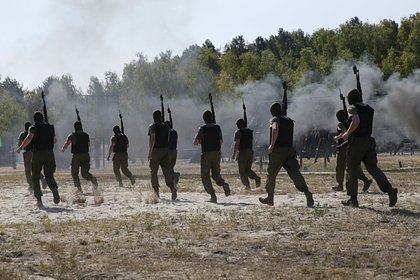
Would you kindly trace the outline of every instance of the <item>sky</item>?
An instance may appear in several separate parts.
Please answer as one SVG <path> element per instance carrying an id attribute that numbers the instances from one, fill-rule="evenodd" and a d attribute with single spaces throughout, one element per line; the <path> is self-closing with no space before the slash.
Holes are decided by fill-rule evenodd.
<path id="1" fill-rule="evenodd" d="M 363 22 L 374 24 L 384 19 L 390 19 L 399 23 L 402 19 L 420 11 L 420 0 L 356 0 L 348 1 L 326 0 L 313 1 L 309 0 L 211 0 L 37 0 L 0 0 L 0 76 L 3 81 L 7 76 L 16 79 L 26 89 L 32 89 L 39 86 L 49 76 L 71 75 L 77 87 L 86 92 L 91 75 L 103 79 L 105 71 L 112 71 L 121 76 L 125 64 L 136 59 L 136 54 L 141 53 L 151 61 L 162 52 L 171 51 L 173 55 L 179 55 L 191 45 L 202 45 L 208 38 L 216 47 L 221 49 L 235 37 L 242 35 L 247 42 L 252 42 L 259 36 L 266 38 L 277 33 L 280 27 L 289 32 L 300 29 L 309 34 L 321 28 L 336 29 L 341 24 L 356 16 Z"/>

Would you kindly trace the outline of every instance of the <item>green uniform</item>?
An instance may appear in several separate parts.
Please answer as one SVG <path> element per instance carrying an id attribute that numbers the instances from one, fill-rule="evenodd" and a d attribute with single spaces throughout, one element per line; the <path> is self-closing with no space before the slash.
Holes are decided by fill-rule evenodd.
<path id="1" fill-rule="evenodd" d="M 253 132 L 248 128 L 241 128 L 236 131 L 234 137 L 234 142 L 239 141 L 238 164 L 240 178 L 243 185 L 248 189 L 250 188 L 250 183 L 248 178 L 256 180 L 258 187 L 260 182 L 260 177 L 252 170 L 252 166 L 254 158 L 254 153 L 252 148 L 253 140 Z"/>
<path id="2" fill-rule="evenodd" d="M 169 162 L 169 168 L 170 168 L 174 178 L 174 184 L 178 184 L 180 173 L 174 171 L 174 168 L 176 164 L 177 156 L 177 145 L 178 135 L 176 130 L 172 129 L 170 129 L 169 134 L 169 148 L 168 152 Z"/>
<path id="3" fill-rule="evenodd" d="M 126 176 L 130 179 L 132 184 L 134 184 L 134 177 L 128 168 L 128 155 L 127 150 L 128 144 L 128 140 L 127 136 L 121 133 L 119 133 L 112 136 L 111 141 L 114 145 L 113 151 L 114 153 L 112 160 L 113 160 L 113 171 L 115 175 L 116 179 L 119 183 L 120 186 L 122 186 L 122 177 L 120 171 L 121 170 L 125 176 Z"/>
<path id="4" fill-rule="evenodd" d="M 30 144 L 24 148 L 23 157 L 25 174 L 26 180 L 28 184 L 31 191 L 33 191 L 32 172 L 32 159 L 33 155 L 32 150 L 32 144 Z M 19 141 L 23 141 L 26 137 L 28 133 L 28 131 L 24 130 L 26 131 L 21 132 L 18 139 Z M 43 189 L 44 188 L 46 188 L 46 184 L 44 176 L 41 173 L 40 177 Z"/>

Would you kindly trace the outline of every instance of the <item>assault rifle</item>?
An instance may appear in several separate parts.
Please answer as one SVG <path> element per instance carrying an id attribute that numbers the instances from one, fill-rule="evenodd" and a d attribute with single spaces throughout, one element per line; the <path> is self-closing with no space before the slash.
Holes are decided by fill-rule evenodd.
<path id="1" fill-rule="evenodd" d="M 173 129 L 173 122 L 171 112 L 171 110 L 168 103 L 167 105 L 167 109 L 169 117 L 170 123 L 170 128 Z"/>
<path id="2" fill-rule="evenodd" d="M 339 89 L 340 95 L 339 94 L 341 101 L 342 99 L 343 109 L 346 115 L 346 119 L 350 118 L 349 117 L 346 104 L 345 98 L 342 93 L 341 90 L 342 89 Z"/>
<path id="3" fill-rule="evenodd" d="M 244 114 L 243 116 L 244 116 L 245 127 L 247 127 L 247 120 L 246 107 L 244 102 L 244 98 L 242 98 L 243 107 L 242 105 Z"/>
<path id="4" fill-rule="evenodd" d="M 43 105 L 44 119 L 45 123 L 48 123 L 47 111 L 45 99 L 44 92 L 42 89 L 41 94 L 41 96 L 43 101 Z"/>
<path id="5" fill-rule="evenodd" d="M 283 91 L 284 89 L 283 95 L 282 108 L 282 112 L 284 116 L 287 116 L 287 83 L 285 80 L 283 83 Z"/>
<path id="6" fill-rule="evenodd" d="M 121 133 L 124 134 L 124 129 L 123 118 L 121 113 L 119 109 L 119 116 L 121 124 Z"/>
<path id="7" fill-rule="evenodd" d="M 209 93 L 209 99 L 210 101 L 211 111 L 213 118 L 213 122 L 216 123 L 214 108 L 214 107 L 212 99 L 212 95 L 210 91 Z"/>
<path id="8" fill-rule="evenodd" d="M 355 77 L 356 75 L 357 90 L 358 90 L 360 94 L 360 98 L 363 103 L 362 92 L 362 90 L 360 80 L 359 70 L 355 64 L 353 67 L 353 70 Z"/>
<path id="9" fill-rule="evenodd" d="M 166 121 L 165 120 L 164 115 L 164 107 L 163 100 L 163 96 L 164 95 L 160 94 L 161 108 L 162 122 Z"/>

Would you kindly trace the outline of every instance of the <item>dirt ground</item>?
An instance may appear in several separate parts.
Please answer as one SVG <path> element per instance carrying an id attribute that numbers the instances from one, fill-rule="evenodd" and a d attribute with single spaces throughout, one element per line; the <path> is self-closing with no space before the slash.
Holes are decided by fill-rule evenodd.
<path id="1" fill-rule="evenodd" d="M 277 178 L 274 207 L 259 204 L 258 197 L 265 196 L 264 186 L 257 189 L 252 183 L 252 191 L 246 192 L 240 182 L 235 162 L 222 163 L 222 173 L 232 190 L 232 195 L 225 198 L 222 188 L 215 186 L 219 204 L 210 204 L 201 184 L 198 164 L 179 162 L 176 168 L 181 173 L 177 201 L 171 201 L 169 190 L 161 177 L 161 200 L 156 199 L 151 191 L 147 165 L 131 164 L 130 169 L 138 176 L 135 186 L 131 187 L 128 180 L 124 180 L 125 188 L 119 188 L 110 168 L 91 171 L 98 177 L 100 192 L 93 192 L 91 185 L 82 179 L 83 195 L 76 193 L 68 170 L 59 170 L 56 175 L 62 202 L 54 206 L 51 192 L 46 188 L 43 199 L 46 210 L 40 210 L 35 207 L 35 199 L 29 194 L 21 165 L 15 170 L 8 168 L 0 168 L 0 279 L 302 279 L 420 279 L 420 156 L 383 156 L 379 158 L 380 165 L 392 183 L 399 191 L 398 204 L 393 208 L 388 207 L 388 196 L 380 192 L 375 182 L 367 193 L 359 193 L 360 208 L 348 208 L 341 205 L 341 200 L 348 198 L 344 192 L 334 192 L 331 188 L 334 184 L 334 158 L 324 167 L 323 161 L 304 160 L 303 164 L 304 176 L 314 195 L 315 207 L 307 209 L 305 196 L 296 190 L 285 172 L 281 172 Z M 265 167 L 254 166 L 265 182 Z"/>

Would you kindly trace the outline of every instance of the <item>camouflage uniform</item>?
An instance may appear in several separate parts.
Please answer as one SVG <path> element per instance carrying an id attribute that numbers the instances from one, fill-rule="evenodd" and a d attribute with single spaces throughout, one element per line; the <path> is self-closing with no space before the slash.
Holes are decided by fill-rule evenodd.
<path id="1" fill-rule="evenodd" d="M 134 184 L 135 180 L 133 175 L 128 168 L 128 157 L 127 148 L 129 143 L 126 135 L 121 133 L 117 133 L 111 137 L 111 141 L 114 145 L 113 150 L 114 154 L 112 159 L 113 163 L 113 171 L 115 175 L 116 179 L 119 183 L 119 186 L 123 186 L 122 181 L 122 177 L 120 172 L 120 168 L 125 176 L 129 178 L 132 184 Z"/>

